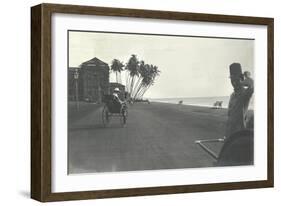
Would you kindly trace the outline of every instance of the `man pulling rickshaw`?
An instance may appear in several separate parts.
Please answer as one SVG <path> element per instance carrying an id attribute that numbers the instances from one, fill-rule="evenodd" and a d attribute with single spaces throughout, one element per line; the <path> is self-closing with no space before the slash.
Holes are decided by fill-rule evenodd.
<path id="1" fill-rule="evenodd" d="M 232 165 L 246 165 L 253 164 L 254 159 L 253 136 L 253 116 L 248 117 L 248 108 L 250 100 L 254 92 L 254 82 L 250 76 L 250 72 L 246 72 L 242 73 L 242 66 L 238 63 L 232 63 L 229 67 L 231 84 L 232 84 L 234 90 L 230 97 L 228 108 L 228 118 L 226 123 L 225 136 L 218 139 L 214 139 L 198 140 L 195 142 L 216 160 L 215 164 L 219 166 Z M 218 155 L 204 144 L 210 142 L 219 142 L 224 143 L 221 150 Z"/>

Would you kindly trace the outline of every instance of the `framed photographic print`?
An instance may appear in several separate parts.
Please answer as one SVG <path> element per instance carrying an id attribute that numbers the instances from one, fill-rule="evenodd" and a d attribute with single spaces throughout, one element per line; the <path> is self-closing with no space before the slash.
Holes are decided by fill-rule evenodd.
<path id="1" fill-rule="evenodd" d="M 129 9 L 49 4 L 41 4 L 31 8 L 31 97 L 31 197 L 41 202 L 147 195 L 273 187 L 274 172 L 273 163 L 274 146 L 273 141 L 273 18 L 268 18 Z"/>

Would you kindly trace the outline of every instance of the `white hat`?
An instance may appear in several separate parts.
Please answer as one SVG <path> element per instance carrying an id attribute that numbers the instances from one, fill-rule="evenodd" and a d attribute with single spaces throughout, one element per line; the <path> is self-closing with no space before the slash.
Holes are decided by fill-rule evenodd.
<path id="1" fill-rule="evenodd" d="M 114 91 L 115 92 L 120 92 L 119 88 L 115 88 Z"/>

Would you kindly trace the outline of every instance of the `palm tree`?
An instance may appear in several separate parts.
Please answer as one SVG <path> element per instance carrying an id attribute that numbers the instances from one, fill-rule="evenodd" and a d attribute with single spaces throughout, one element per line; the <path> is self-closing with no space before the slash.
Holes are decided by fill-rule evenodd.
<path id="1" fill-rule="evenodd" d="M 133 95 L 134 99 L 137 99 L 138 94 L 140 91 L 145 85 L 144 83 L 148 77 L 149 65 L 144 63 L 144 61 L 141 61 L 139 67 L 139 78 L 135 86 L 135 91 L 134 89 Z"/>
<path id="2" fill-rule="evenodd" d="M 114 59 L 112 62 L 111 67 L 111 69 L 114 73 L 115 71 L 116 77 L 116 81 L 117 83 L 121 83 L 121 74 L 120 76 L 121 71 L 123 71 L 124 64 L 117 59 Z M 118 73 L 119 75 L 119 81 L 118 78 Z"/>
<path id="3" fill-rule="evenodd" d="M 133 89 L 135 78 L 137 76 L 139 76 L 139 62 L 136 55 L 132 54 L 134 55 L 131 55 L 130 59 L 129 59 L 125 69 L 128 71 L 127 81 L 126 85 L 127 83 L 127 89 L 130 94 L 133 95 L 131 94 Z"/>
<path id="4" fill-rule="evenodd" d="M 146 74 L 146 65 L 144 61 L 142 61 L 144 60 L 140 61 L 138 71 L 139 74 L 137 76 L 138 78 L 134 85 L 132 92 L 132 97 L 134 97 L 135 99 L 137 92 L 141 86 L 142 79 L 143 79 Z"/>
<path id="5" fill-rule="evenodd" d="M 160 72 L 158 69 L 158 67 L 151 64 L 145 64 L 144 60 L 140 61 L 138 60 L 136 55 L 132 54 L 127 63 L 125 67 L 126 73 L 126 90 L 129 94 L 131 98 L 135 100 L 137 99 L 141 99 L 147 90 L 152 86 L 154 82 L 156 77 L 158 76 Z"/>
<path id="6" fill-rule="evenodd" d="M 146 65 L 146 68 L 144 78 L 142 79 L 141 88 L 139 89 L 137 95 L 136 93 L 136 98 L 139 99 L 141 99 L 143 95 L 149 86 L 150 85 L 152 84 L 153 76 L 152 69 L 152 65 Z"/>
<path id="7" fill-rule="evenodd" d="M 142 88 L 137 95 L 137 98 L 142 99 L 143 97 L 143 96 L 148 89 L 154 84 L 155 80 L 155 79 L 160 73 L 160 71 L 159 71 L 157 66 L 151 65 L 150 66 L 149 64 L 147 73 L 146 75 L 142 82 L 143 83 L 143 87 Z"/>

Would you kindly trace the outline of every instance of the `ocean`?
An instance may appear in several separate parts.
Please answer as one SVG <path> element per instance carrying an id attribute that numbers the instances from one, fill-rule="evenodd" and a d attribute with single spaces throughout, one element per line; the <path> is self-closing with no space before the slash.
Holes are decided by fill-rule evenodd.
<path id="1" fill-rule="evenodd" d="M 227 108 L 228 106 L 229 101 L 230 97 L 228 96 L 220 96 L 216 97 L 191 97 L 173 98 L 154 98 L 148 99 L 152 102 L 160 102 L 165 103 L 178 104 L 180 100 L 181 102 L 182 100 L 182 104 L 187 105 L 199 106 L 208 107 L 212 107 L 216 101 L 223 101 L 222 106 L 223 108 Z M 249 105 L 249 109 L 253 110 L 254 108 L 254 103 L 253 99 L 255 99 L 252 97 Z"/>

